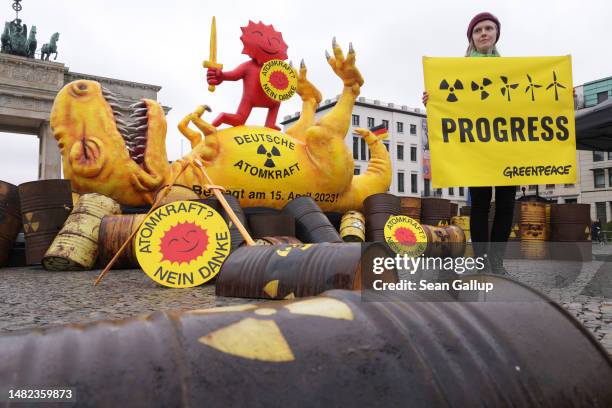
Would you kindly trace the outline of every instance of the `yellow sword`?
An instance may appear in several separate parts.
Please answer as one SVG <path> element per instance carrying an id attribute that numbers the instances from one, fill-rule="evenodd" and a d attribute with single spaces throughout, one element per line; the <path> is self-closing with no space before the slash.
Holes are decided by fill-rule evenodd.
<path id="1" fill-rule="evenodd" d="M 210 39 L 210 50 L 209 54 L 210 60 L 203 61 L 203 68 L 213 68 L 222 69 L 223 65 L 217 63 L 217 49 L 216 20 L 214 15 L 212 18 L 211 32 Z M 215 85 L 209 85 L 208 90 L 213 93 L 215 89 Z"/>

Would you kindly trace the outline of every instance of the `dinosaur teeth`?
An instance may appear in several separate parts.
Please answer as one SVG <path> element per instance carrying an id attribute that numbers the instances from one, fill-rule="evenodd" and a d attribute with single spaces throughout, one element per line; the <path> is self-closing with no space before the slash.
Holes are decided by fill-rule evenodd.
<path id="1" fill-rule="evenodd" d="M 126 122 L 119 118 L 115 118 L 115 120 L 116 124 L 123 127 L 127 127 L 129 125 Z"/>
<path id="2" fill-rule="evenodd" d="M 113 111 L 118 110 L 122 109 L 121 108 L 121 106 L 117 103 L 112 102 L 108 102 L 108 104 L 111 108 Z"/>
<path id="3" fill-rule="evenodd" d="M 138 126 L 136 129 L 136 131 L 143 132 L 143 133 L 146 132 L 147 128 L 148 128 L 148 124 L 143 124 L 145 125 Z"/>
<path id="4" fill-rule="evenodd" d="M 134 109 L 146 107 L 146 103 L 143 101 L 139 101 L 129 106 L 130 109 Z"/>
<path id="5" fill-rule="evenodd" d="M 115 116 L 125 117 L 123 116 L 125 115 L 121 112 L 117 110 L 113 110 L 114 117 Z"/>
<path id="6" fill-rule="evenodd" d="M 133 126 L 140 126 L 145 124 L 148 123 L 148 119 L 145 115 L 145 117 L 140 117 L 133 121 Z"/>
<path id="7" fill-rule="evenodd" d="M 114 92 L 107 88 L 103 86 L 102 85 L 101 89 L 103 93 L 109 94 L 115 96 L 116 94 Z"/>
<path id="8" fill-rule="evenodd" d="M 133 138 L 133 143 L 139 144 L 143 144 L 141 143 L 146 142 L 146 136 L 142 135 L 144 136 L 138 136 Z"/>
<path id="9" fill-rule="evenodd" d="M 107 102 L 112 102 L 119 103 L 119 102 L 118 98 L 114 95 L 109 94 L 105 94 L 103 91 L 103 95 Z"/>
<path id="10" fill-rule="evenodd" d="M 129 116 L 131 117 L 144 116 L 146 116 L 148 109 L 146 108 L 137 108 L 139 109 L 135 109 L 133 113 Z"/>

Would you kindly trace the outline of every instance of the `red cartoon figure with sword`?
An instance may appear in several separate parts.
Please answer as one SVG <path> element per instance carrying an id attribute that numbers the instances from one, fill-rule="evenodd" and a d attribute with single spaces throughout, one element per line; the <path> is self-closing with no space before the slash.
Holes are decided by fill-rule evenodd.
<path id="1" fill-rule="evenodd" d="M 216 127 L 224 123 L 233 126 L 239 126 L 244 124 L 254 107 L 263 108 L 269 108 L 265 123 L 266 127 L 279 130 L 276 121 L 281 101 L 285 100 L 292 96 L 295 91 L 297 78 L 292 68 L 286 63 L 288 46 L 284 41 L 280 32 L 275 31 L 272 25 L 266 25 L 261 22 L 257 23 L 250 21 L 247 26 L 241 27 L 242 33 L 241 40 L 244 46 L 242 53 L 248 55 L 251 59 L 241 64 L 232 71 L 222 71 L 223 66 L 216 61 L 216 26 L 214 16 L 211 30 L 210 61 L 204 61 L 203 65 L 207 69 L 207 81 L 211 92 L 224 81 L 243 80 L 243 94 L 236 113 L 221 113 L 211 124 Z"/>

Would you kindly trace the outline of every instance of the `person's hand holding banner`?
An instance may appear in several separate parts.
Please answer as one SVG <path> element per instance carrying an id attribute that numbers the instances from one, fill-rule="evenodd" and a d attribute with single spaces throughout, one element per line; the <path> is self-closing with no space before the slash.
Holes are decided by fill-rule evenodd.
<path id="1" fill-rule="evenodd" d="M 495 186 L 529 184 L 560 184 L 576 182 L 576 155 L 574 111 L 572 92 L 571 59 L 564 57 L 505 58 L 423 58 L 425 86 L 428 95 L 427 112 L 433 187 L 468 186 Z"/>

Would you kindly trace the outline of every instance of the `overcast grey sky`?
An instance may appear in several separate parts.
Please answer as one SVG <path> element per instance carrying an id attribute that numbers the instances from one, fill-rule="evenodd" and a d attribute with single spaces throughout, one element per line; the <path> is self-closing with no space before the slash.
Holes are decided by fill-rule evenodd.
<path id="1" fill-rule="evenodd" d="M 419 108 L 423 87 L 422 56 L 462 56 L 467 45 L 466 30 L 471 16 L 481 11 L 490 11 L 501 20 L 501 36 L 498 47 L 502 56 L 533 56 L 572 55 L 574 86 L 612 75 L 612 2 L 608 0 L 589 0 L 439 1 L 407 2 L 380 0 L 325 1 L 317 0 L 220 1 L 98 0 L 24 0 L 20 16 L 28 26 L 37 25 L 39 47 L 57 30 L 60 34 L 58 62 L 68 65 L 71 71 L 160 85 L 159 102 L 173 108 L 168 117 L 168 152 L 170 160 L 180 156 L 182 138 L 176 128 L 178 121 L 199 104 L 209 104 L 214 112 L 205 117 L 210 120 L 220 111 L 236 111 L 242 88 L 241 82 L 222 83 L 213 94 L 208 92 L 202 61 L 208 59 L 211 16 L 217 17 L 218 61 L 230 70 L 248 58 L 241 54 L 240 27 L 252 20 L 274 25 L 289 45 L 288 57 L 296 63 L 303 57 L 307 65 L 310 80 L 320 89 L 326 99 L 340 93 L 341 85 L 325 61 L 324 49 L 330 50 L 333 35 L 345 49 L 352 40 L 357 53 L 357 63 L 365 79 L 362 96 Z M 37 176 L 37 143 L 35 137 L 0 134 L 0 142 L 13 145 L 0 153 L 0 179 L 15 183 L 31 180 Z M 281 106 L 279 118 L 301 109 L 298 96 Z M 10 0 L 1 0 L 0 15 L 5 22 L 14 18 Z M 253 114 L 248 123 L 263 124 L 264 111 Z M 183 143 L 183 153 L 188 149 L 188 143 Z"/>

